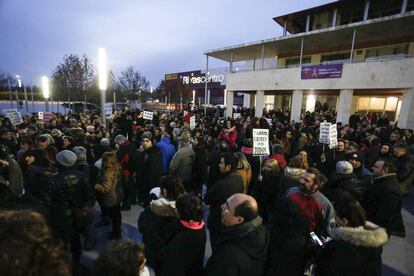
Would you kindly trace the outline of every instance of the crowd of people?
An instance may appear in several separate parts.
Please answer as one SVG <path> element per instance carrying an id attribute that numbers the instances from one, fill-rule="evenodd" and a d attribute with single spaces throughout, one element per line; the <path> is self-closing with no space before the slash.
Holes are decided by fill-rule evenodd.
<path id="1" fill-rule="evenodd" d="M 305 112 L 299 122 L 290 121 L 289 112 L 265 111 L 262 118 L 254 117 L 254 109 L 245 108 L 234 111 L 240 114 L 236 119 L 228 118 L 222 109 L 193 110 L 172 112 L 154 112 L 152 121 L 144 120 L 142 112 L 125 109 L 108 116 L 106 125 L 95 112 L 53 115 L 50 121 L 41 121 L 36 114 L 22 116 L 25 122 L 14 127 L 8 118 L 0 117 L 0 249 L 0 275 L 79 275 L 86 269 L 81 264 L 81 252 L 96 247 L 96 227 L 112 226 L 107 238 L 112 240 L 89 269 L 92 275 L 149 275 L 151 269 L 159 275 L 382 275 L 381 250 L 391 236 L 406 237 L 401 210 L 404 199 L 409 193 L 414 179 L 414 130 L 399 128 L 385 117 L 374 114 L 352 114 L 347 125 L 335 121 L 336 115 L 331 111 Z M 144 210 L 136 215 L 138 230 L 142 235 L 142 243 L 122 239 L 122 211 L 131 212 L 131 205 L 140 205 Z M 271 151 L 268 156 L 255 156 L 253 148 L 253 128 L 269 129 L 269 147 Z M 320 122 L 336 123 L 338 140 L 336 149 L 319 143 Z M 211 256 L 205 261 L 206 239 L 211 243 Z M 196 124 L 189 124 L 194 115 Z"/>

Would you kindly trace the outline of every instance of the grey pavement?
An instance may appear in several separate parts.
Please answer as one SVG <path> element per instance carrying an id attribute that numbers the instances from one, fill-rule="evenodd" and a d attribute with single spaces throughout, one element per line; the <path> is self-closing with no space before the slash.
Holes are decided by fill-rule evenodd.
<path id="1" fill-rule="evenodd" d="M 406 238 L 401 238 L 392 236 L 384 248 L 382 257 L 383 265 L 383 275 L 389 276 L 414 275 L 414 187 L 409 196 L 405 199 L 402 213 L 406 229 Z M 144 210 L 141 206 L 133 205 L 131 211 L 122 211 L 122 239 L 131 239 L 141 243 L 142 237 L 138 230 L 137 225 L 139 214 Z M 83 251 L 82 258 L 82 262 L 88 266 L 96 259 L 100 251 L 101 251 L 106 247 L 109 242 L 106 238 L 107 233 L 112 230 L 110 226 L 105 226 L 107 227 L 96 228 L 97 243 L 94 249 L 90 251 Z M 211 249 L 209 240 L 207 240 L 205 259 L 206 262 L 211 254 Z M 96 207 L 96 216 L 98 221 L 100 213 L 99 207 Z"/>

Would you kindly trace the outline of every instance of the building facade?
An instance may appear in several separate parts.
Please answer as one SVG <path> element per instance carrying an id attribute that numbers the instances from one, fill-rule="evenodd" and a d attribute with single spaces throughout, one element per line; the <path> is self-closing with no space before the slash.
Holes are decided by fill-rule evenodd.
<path id="1" fill-rule="evenodd" d="M 262 116 L 263 108 L 291 111 L 291 120 L 298 121 L 305 111 L 333 110 L 337 111 L 337 122 L 348 123 L 350 115 L 356 112 L 362 113 L 371 112 L 386 114 L 391 121 L 397 121 L 401 128 L 414 128 L 414 0 L 374 0 L 368 1 L 344 0 L 273 18 L 284 29 L 281 37 L 208 51 L 204 54 L 209 58 L 215 58 L 229 62 L 229 72 L 226 77 L 227 95 L 227 105 L 231 106 L 234 92 L 247 94 L 251 98 L 249 106 L 256 106 L 256 116 Z"/>

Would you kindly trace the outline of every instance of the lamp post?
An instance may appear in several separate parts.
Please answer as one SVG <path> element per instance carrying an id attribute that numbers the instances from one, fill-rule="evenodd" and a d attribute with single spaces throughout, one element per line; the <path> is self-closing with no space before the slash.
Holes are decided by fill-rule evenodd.
<path id="1" fill-rule="evenodd" d="M 48 106 L 49 92 L 49 81 L 47 76 L 42 76 L 42 84 L 43 92 L 43 96 L 45 99 L 45 107 L 47 113 L 49 110 Z"/>
<path id="2" fill-rule="evenodd" d="M 16 75 L 16 76 L 18 83 L 18 89 L 16 91 L 16 104 L 18 110 L 19 108 L 19 95 L 18 95 L 20 88 L 21 90 L 22 84 L 22 83 L 19 75 Z"/>
<path id="3" fill-rule="evenodd" d="M 107 66 L 106 53 L 106 49 L 104 48 L 99 48 L 98 52 L 99 60 L 99 88 L 101 92 L 101 113 L 102 121 L 106 126 L 105 107 L 106 98 L 107 80 L 108 76 L 107 75 Z"/>
<path id="4" fill-rule="evenodd" d="M 192 91 L 193 101 L 193 110 L 195 107 L 195 95 L 196 91 L 194 90 Z"/>

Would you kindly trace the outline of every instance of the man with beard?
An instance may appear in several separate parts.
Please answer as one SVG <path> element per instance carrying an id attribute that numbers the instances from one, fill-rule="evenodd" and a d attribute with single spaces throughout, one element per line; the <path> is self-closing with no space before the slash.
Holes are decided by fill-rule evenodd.
<path id="1" fill-rule="evenodd" d="M 242 177 L 238 174 L 237 169 L 238 159 L 231 153 L 226 153 L 221 157 L 219 165 L 221 176 L 222 177 L 210 187 L 205 195 L 204 200 L 205 204 L 210 206 L 207 223 L 210 233 L 210 238 L 213 251 L 219 234 L 220 234 L 222 229 L 221 216 L 221 205 L 225 203 L 228 198 L 234 194 L 243 192 L 244 186 Z"/>
<path id="2" fill-rule="evenodd" d="M 312 232 L 312 231 L 322 235 L 330 235 L 332 226 L 334 225 L 334 210 L 331 203 L 319 190 L 326 181 L 326 177 L 318 170 L 314 168 L 308 168 L 302 176 L 298 186 L 290 188 L 286 193 L 286 197 L 296 203 L 303 210 L 304 214 L 308 221 L 309 225 L 309 231 Z"/>

